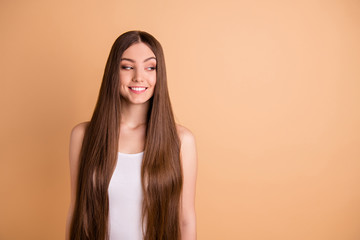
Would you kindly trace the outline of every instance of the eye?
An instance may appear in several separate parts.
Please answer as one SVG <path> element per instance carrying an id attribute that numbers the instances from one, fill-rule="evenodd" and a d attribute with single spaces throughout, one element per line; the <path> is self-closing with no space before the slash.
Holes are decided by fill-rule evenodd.
<path id="1" fill-rule="evenodd" d="M 121 69 L 128 70 L 130 70 L 134 68 L 131 66 L 126 66 L 125 65 L 121 66 Z"/>
<path id="2" fill-rule="evenodd" d="M 156 67 L 147 67 L 146 69 L 151 71 L 156 70 Z"/>

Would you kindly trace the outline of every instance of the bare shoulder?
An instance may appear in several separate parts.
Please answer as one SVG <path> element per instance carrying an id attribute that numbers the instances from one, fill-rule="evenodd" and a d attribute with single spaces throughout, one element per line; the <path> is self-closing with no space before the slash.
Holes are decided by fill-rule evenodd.
<path id="1" fill-rule="evenodd" d="M 83 122 L 79 123 L 72 128 L 71 134 L 71 138 L 75 137 L 76 138 L 83 136 L 85 132 L 87 125 L 88 127 L 89 122 Z"/>
<path id="2" fill-rule="evenodd" d="M 69 151 L 70 169 L 73 173 L 77 172 L 78 165 L 79 161 L 79 157 L 82 145 L 85 132 L 89 122 L 83 122 L 74 126 L 71 131 L 70 140 Z"/>
<path id="3" fill-rule="evenodd" d="M 180 139 L 181 145 L 186 144 L 195 144 L 195 138 L 193 133 L 187 128 L 186 127 L 179 124 L 176 124 L 177 132 Z"/>
<path id="4" fill-rule="evenodd" d="M 179 124 L 176 124 L 177 130 L 180 140 L 181 145 L 180 150 L 181 157 L 184 169 L 189 168 L 194 168 L 197 164 L 197 155 L 196 142 L 194 134 L 187 128 Z"/>
<path id="5" fill-rule="evenodd" d="M 70 140 L 69 152 L 70 156 L 70 165 L 72 166 L 77 163 L 79 159 L 78 158 L 81 149 L 84 136 L 86 129 L 89 123 L 90 122 L 83 122 L 74 126 L 71 131 Z"/>

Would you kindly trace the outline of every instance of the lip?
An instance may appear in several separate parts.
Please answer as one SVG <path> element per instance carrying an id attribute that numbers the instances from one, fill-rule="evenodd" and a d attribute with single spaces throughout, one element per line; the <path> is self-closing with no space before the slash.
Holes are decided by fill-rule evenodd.
<path id="1" fill-rule="evenodd" d="M 142 93 L 146 91 L 148 87 L 142 86 L 129 86 L 129 89 L 130 91 L 135 93 L 138 94 Z M 138 91 L 131 89 L 134 88 L 146 88 L 144 90 Z"/>

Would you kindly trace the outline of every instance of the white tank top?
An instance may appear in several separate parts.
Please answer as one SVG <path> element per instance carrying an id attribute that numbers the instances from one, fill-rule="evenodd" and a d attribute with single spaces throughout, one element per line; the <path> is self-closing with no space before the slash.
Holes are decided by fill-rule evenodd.
<path id="1" fill-rule="evenodd" d="M 127 154 L 118 152 L 117 164 L 109 184 L 108 192 L 109 198 L 109 232 L 110 240 L 120 240 L 124 239 L 135 240 L 142 240 L 141 221 L 142 194 L 141 181 L 141 165 L 143 156 L 143 152 L 134 154 Z"/>

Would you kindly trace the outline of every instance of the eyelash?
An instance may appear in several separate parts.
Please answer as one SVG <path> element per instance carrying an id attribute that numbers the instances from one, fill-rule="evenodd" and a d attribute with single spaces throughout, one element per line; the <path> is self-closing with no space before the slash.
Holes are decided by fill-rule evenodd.
<path id="1" fill-rule="evenodd" d="M 121 66 L 121 69 L 128 70 L 133 69 L 131 66 Z"/>
<path id="2" fill-rule="evenodd" d="M 121 69 L 128 70 L 130 70 L 134 68 L 131 66 L 121 66 Z M 151 71 L 156 70 L 156 67 L 147 67 L 146 69 Z"/>

